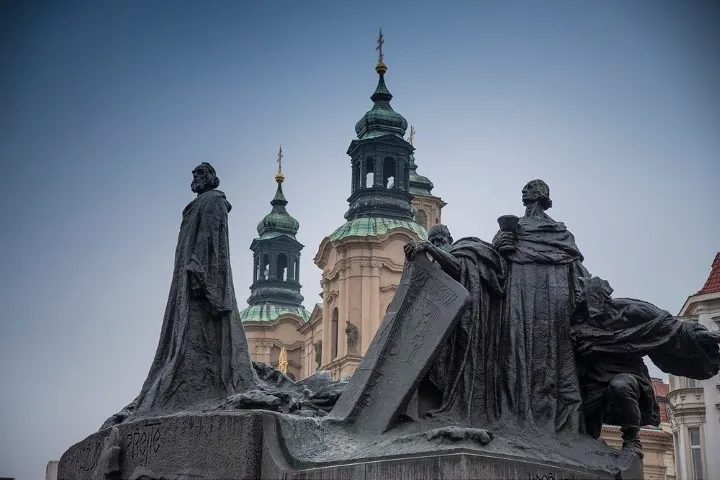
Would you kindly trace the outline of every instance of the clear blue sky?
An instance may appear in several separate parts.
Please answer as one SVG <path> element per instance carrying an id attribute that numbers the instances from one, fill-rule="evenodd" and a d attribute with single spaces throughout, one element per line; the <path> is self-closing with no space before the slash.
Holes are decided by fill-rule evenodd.
<path id="1" fill-rule="evenodd" d="M 301 266 L 307 308 L 319 299 L 319 270 L 311 263 L 321 239 L 342 224 L 350 189 L 349 158 L 344 154 L 376 84 L 374 47 L 378 28 L 384 28 L 388 86 L 394 97 L 393 106 L 415 126 L 418 171 L 434 180 L 436 193 L 449 203 L 442 216 L 457 238 L 468 234 L 491 239 L 499 214 L 521 213 L 520 190 L 526 181 L 540 176 L 550 184 L 554 207 L 549 213 L 573 231 L 591 272 L 609 280 L 619 296 L 642 298 L 676 314 L 688 295 L 700 289 L 720 244 L 717 189 L 720 182 L 720 9 L 717 2 L 615 1 L 320 2 L 152 1 L 129 0 L 120 2 L 1 2 L 0 7 L 0 153 L 4 174 L 0 228 L 2 331 L 0 335 L 0 474 L 27 480 L 41 479 L 47 462 L 90 433 L 138 393 L 154 355 L 171 278 L 173 255 L 182 209 L 191 198 L 191 169 L 201 161 L 211 161 L 232 204 L 230 231 L 236 291 L 243 305 L 251 278 L 250 244 L 258 221 L 271 209 L 278 143 L 284 144 L 287 208 L 300 222 L 299 240 L 306 246 Z"/>

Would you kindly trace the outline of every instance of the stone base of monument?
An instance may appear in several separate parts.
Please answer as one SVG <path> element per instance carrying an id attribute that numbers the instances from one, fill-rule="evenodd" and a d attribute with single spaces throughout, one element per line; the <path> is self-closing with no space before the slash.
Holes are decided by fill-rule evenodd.
<path id="1" fill-rule="evenodd" d="M 531 480 L 600 479 L 643 479 L 641 471 L 633 474 L 628 471 L 618 475 L 613 475 L 587 470 L 568 468 L 558 465 L 528 462 L 510 458 L 499 458 L 467 452 L 435 454 L 429 453 L 417 456 L 402 456 L 397 458 L 344 464 L 314 468 L 297 471 L 273 471 L 272 475 L 264 478 L 277 478 L 298 480 L 355 479 L 379 480 L 398 479 L 495 479 Z"/>
<path id="2" fill-rule="evenodd" d="M 642 463 L 633 458 L 625 459 L 604 443 L 590 439 L 573 444 L 551 446 L 542 440 L 527 440 L 520 436 L 497 434 L 486 446 L 470 440 L 456 441 L 426 435 L 423 431 L 433 425 L 409 423 L 379 436 L 358 435 L 331 421 L 260 411 L 217 412 L 176 414 L 171 416 L 133 421 L 95 433 L 73 446 L 62 456 L 58 471 L 58 480 L 108 480 L 119 479 L 142 480 L 208 480 L 258 478 L 279 479 L 414 479 L 424 478 L 523 479 L 642 479 Z"/>

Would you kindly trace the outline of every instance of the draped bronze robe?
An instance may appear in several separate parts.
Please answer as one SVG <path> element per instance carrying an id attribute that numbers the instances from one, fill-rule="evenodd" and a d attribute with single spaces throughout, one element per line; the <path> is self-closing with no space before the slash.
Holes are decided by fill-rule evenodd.
<path id="1" fill-rule="evenodd" d="M 237 314 L 238 310 L 232 279 L 228 241 L 228 216 L 231 206 L 221 191 L 211 190 L 198 195 L 184 210 L 176 251 L 174 271 L 157 351 L 148 376 L 135 403 L 135 412 L 139 414 L 170 412 L 215 405 L 231 395 L 252 388 L 257 380 L 249 356 L 246 337 Z M 193 282 L 200 289 L 194 293 L 190 290 Z"/>
<path id="2" fill-rule="evenodd" d="M 467 426 L 484 427 L 497 415 L 497 401 L 495 392 L 497 375 L 495 358 L 497 353 L 497 334 L 500 321 L 502 296 L 506 270 L 506 262 L 490 244 L 477 238 L 462 238 L 451 247 L 450 253 L 460 262 L 460 272 L 458 280 L 471 294 L 471 302 L 463 314 L 445 346 L 440 352 L 429 373 L 428 379 L 440 393 L 440 405 L 430 410 L 432 414 L 446 415 Z"/>
<path id="3" fill-rule="evenodd" d="M 569 335 L 574 304 L 574 293 L 579 284 L 578 277 L 589 275 L 582 265 L 582 256 L 575 243 L 574 237 L 563 224 L 543 214 L 520 218 L 515 250 L 507 255 L 509 273 L 506 282 L 498 344 L 498 378 L 499 413 L 503 422 L 550 432 L 578 432 L 582 430 L 582 401 L 573 346 Z"/>

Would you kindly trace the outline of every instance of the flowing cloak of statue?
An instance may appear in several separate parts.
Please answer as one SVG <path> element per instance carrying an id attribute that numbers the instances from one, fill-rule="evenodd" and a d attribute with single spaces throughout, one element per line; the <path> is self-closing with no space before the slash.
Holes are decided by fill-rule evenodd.
<path id="1" fill-rule="evenodd" d="M 574 237 L 561 222 L 556 222 L 543 212 L 542 216 L 520 217 L 515 250 L 506 255 L 509 264 L 500 326 L 498 360 L 498 402 L 502 423 L 518 425 L 524 428 L 533 427 L 550 432 L 578 432 L 583 429 L 581 395 L 573 346 L 569 335 L 575 292 L 579 285 L 579 277 L 590 276 L 581 263 L 583 258 L 575 243 Z"/>
<path id="2" fill-rule="evenodd" d="M 135 413 L 142 414 L 176 411 L 218 404 L 233 394 L 252 389 L 257 381 L 250 359 L 245 334 L 239 318 L 232 278 L 228 240 L 228 216 L 231 206 L 222 191 L 210 190 L 201 194 L 184 208 L 176 252 L 174 271 L 157 351 L 147 378 L 135 403 Z"/>
<path id="3" fill-rule="evenodd" d="M 444 414 L 471 426 L 485 426 L 495 413 L 494 380 L 497 374 L 494 360 L 497 348 L 497 326 L 500 320 L 502 296 L 506 270 L 505 260 L 490 244 L 476 238 L 462 238 L 451 247 L 450 253 L 460 262 L 460 275 L 457 279 L 471 294 L 471 302 L 431 368 L 427 378 L 441 394 L 440 406 L 429 411 L 433 414 Z"/>
<path id="4" fill-rule="evenodd" d="M 698 379 L 708 379 L 720 372 L 720 349 L 715 342 L 704 343 L 698 340 L 697 333 L 707 328 L 692 321 L 680 321 L 669 313 L 647 302 L 628 298 L 607 299 L 610 306 L 601 325 L 591 321 L 585 321 L 573 325 L 571 334 L 576 350 L 586 367 L 582 378 L 584 401 L 588 410 L 595 410 L 602 402 L 606 388 L 614 376 L 620 373 L 630 373 L 637 379 L 641 389 L 639 402 L 643 424 L 655 425 L 659 420 L 659 414 L 650 378 L 642 359 L 646 354 L 663 372 L 679 376 Z M 640 369 L 630 370 L 631 361 L 641 364 Z"/>

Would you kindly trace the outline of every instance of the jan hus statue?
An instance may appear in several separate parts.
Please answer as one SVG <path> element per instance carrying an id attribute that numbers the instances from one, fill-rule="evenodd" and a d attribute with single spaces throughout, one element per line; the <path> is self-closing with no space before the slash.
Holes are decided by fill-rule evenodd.
<path id="1" fill-rule="evenodd" d="M 143 415 L 178 411 L 212 406 L 232 395 L 253 388 L 256 384 L 255 375 L 248 352 L 247 342 L 241 322 L 236 317 L 237 308 L 230 264 L 228 234 L 228 217 L 231 207 L 223 192 L 217 189 L 219 181 L 214 168 L 205 162 L 194 168 L 191 189 L 198 196 L 184 208 L 176 250 L 173 276 L 158 346 L 150 371 L 134 406 L 135 413 Z"/>

